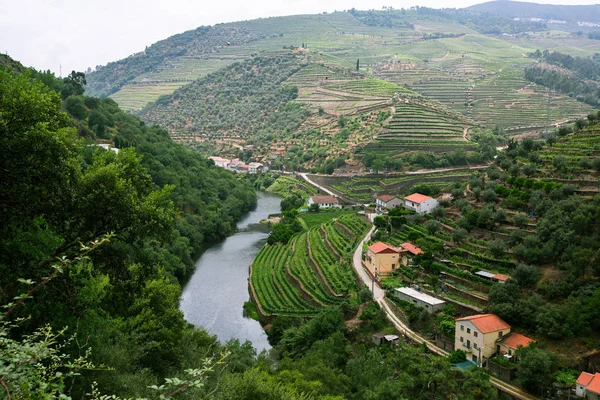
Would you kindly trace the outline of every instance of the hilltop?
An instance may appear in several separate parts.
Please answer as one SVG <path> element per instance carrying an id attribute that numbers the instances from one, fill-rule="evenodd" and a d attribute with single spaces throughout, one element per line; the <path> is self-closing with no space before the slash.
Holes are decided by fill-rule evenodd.
<path id="1" fill-rule="evenodd" d="M 206 154 L 216 154 L 269 163 L 274 168 L 298 169 L 330 173 L 343 166 L 343 172 L 393 170 L 412 168 L 431 168 L 475 164 L 488 161 L 492 154 L 481 147 L 482 132 L 494 130 L 496 138 L 485 143 L 493 147 L 502 145 L 506 136 L 536 135 L 552 126 L 584 117 L 594 110 L 584 96 L 544 86 L 545 80 L 529 79 L 524 70 L 537 63 L 530 55 L 539 50 L 560 51 L 571 56 L 586 57 L 600 51 L 600 42 L 547 23 L 463 10 L 422 8 L 375 11 L 352 11 L 268 18 L 203 27 L 162 40 L 127 58 L 104 66 L 88 75 L 88 93 L 111 97 L 122 107 L 139 115 L 146 123 L 155 123 L 167 129 L 175 140 L 186 143 Z"/>
<path id="2" fill-rule="evenodd" d="M 509 18 L 539 18 L 549 20 L 557 20 L 575 22 L 579 21 L 586 22 L 600 22 L 600 5 L 559 5 L 543 4 L 515 1 L 504 0 L 500 1 L 492 1 L 468 7 L 466 9 L 473 12 L 497 14 Z"/>

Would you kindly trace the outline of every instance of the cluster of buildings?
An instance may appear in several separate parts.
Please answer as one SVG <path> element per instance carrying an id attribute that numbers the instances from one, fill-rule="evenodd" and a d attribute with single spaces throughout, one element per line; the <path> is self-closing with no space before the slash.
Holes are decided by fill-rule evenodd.
<path id="1" fill-rule="evenodd" d="M 208 158 L 214 162 L 216 166 L 229 170 L 235 173 L 242 173 L 257 174 L 262 172 L 266 172 L 268 168 L 262 164 L 257 162 L 254 162 L 247 164 L 238 159 L 228 159 L 216 156 L 212 156 Z"/>
<path id="2" fill-rule="evenodd" d="M 376 198 L 376 210 L 381 213 L 385 210 L 389 210 L 400 207 L 414 211 L 419 214 L 425 214 L 429 213 L 438 206 L 438 200 L 422 194 L 415 193 L 403 198 L 390 195 L 381 195 Z"/>

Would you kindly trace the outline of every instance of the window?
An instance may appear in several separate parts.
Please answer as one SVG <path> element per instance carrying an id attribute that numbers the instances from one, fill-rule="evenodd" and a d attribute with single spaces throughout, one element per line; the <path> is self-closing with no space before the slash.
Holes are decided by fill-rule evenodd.
<path id="1" fill-rule="evenodd" d="M 467 328 L 467 334 L 470 334 L 471 333 L 471 329 L 469 328 Z"/>
<path id="2" fill-rule="evenodd" d="M 460 340 L 460 342 L 464 342 L 464 339 L 461 335 Z"/>
<path id="3" fill-rule="evenodd" d="M 478 349 L 478 347 L 477 343 L 474 343 L 473 345 L 474 349 Z"/>
<path id="4" fill-rule="evenodd" d="M 467 340 L 467 348 L 470 348 L 471 347 L 470 340 Z"/>
<path id="5" fill-rule="evenodd" d="M 462 331 L 464 331 L 464 327 L 462 324 L 460 327 L 461 332 Z"/>
<path id="6" fill-rule="evenodd" d="M 502 336 L 502 332 L 501 330 L 498 334 L 498 336 L 500 339 L 503 335 Z"/>
<path id="7" fill-rule="evenodd" d="M 394 259 L 397 257 L 394 255 L 393 254 L 391 258 Z"/>
<path id="8" fill-rule="evenodd" d="M 478 332 L 476 331 L 474 331 L 474 337 L 478 337 Z"/>

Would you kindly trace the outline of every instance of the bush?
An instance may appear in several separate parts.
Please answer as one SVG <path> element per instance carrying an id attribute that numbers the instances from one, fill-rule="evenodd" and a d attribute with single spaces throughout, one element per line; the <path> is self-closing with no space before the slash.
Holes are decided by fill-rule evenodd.
<path id="1" fill-rule="evenodd" d="M 456 350 L 451 353 L 450 353 L 449 357 L 450 363 L 454 364 L 466 361 L 466 352 L 462 350 Z"/>

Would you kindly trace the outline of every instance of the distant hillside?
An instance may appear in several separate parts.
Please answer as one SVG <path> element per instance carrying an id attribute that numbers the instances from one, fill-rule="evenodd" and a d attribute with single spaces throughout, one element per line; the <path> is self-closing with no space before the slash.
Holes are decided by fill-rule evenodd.
<path id="1" fill-rule="evenodd" d="M 503 1 L 492 1 L 476 5 L 466 8 L 467 11 L 482 13 L 490 13 L 499 15 L 510 18 L 527 18 L 536 18 L 562 20 L 569 21 L 596 22 L 600 22 L 600 5 L 553 5 L 501 0 Z"/>

